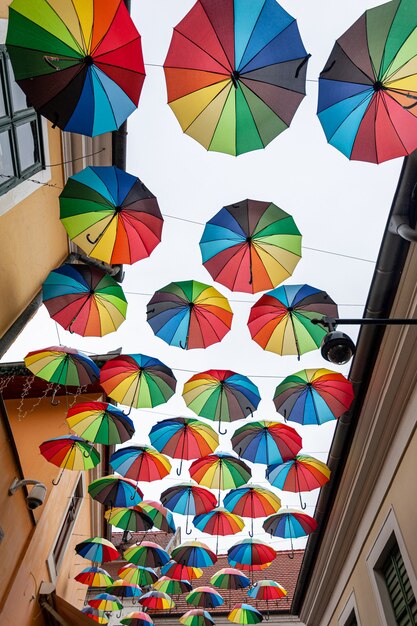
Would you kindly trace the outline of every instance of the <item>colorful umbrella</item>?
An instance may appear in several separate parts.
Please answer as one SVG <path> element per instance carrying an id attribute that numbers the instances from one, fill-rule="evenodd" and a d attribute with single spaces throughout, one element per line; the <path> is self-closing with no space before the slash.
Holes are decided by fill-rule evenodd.
<path id="1" fill-rule="evenodd" d="M 53 346 L 43 349 L 29 352 L 25 357 L 24 361 L 26 368 L 39 378 L 58 385 L 81 387 L 91 384 L 97 381 L 100 375 L 100 371 L 94 361 L 82 353 L 74 349 L 60 346 Z"/>
<path id="2" fill-rule="evenodd" d="M 337 306 L 327 293 L 305 284 L 306 285 L 288 285 L 279 287 L 263 295 L 252 307 L 248 322 L 252 338 L 265 350 L 270 351 L 283 355 L 300 355 L 318 348 L 327 332 L 327 328 L 318 324 L 313 324 L 311 320 L 326 317 L 338 317 Z"/>
<path id="3" fill-rule="evenodd" d="M 304 510 L 306 506 L 302 501 L 300 492 L 309 491 L 320 488 L 330 480 L 330 470 L 326 464 L 313 457 L 305 455 L 298 455 L 293 459 L 282 464 L 270 465 L 267 477 L 268 481 L 274 486 L 282 490 L 299 493 L 301 506 Z"/>
<path id="4" fill-rule="evenodd" d="M 239 570 L 234 568 L 223 568 L 215 573 L 210 579 L 210 584 L 218 588 L 231 590 L 242 589 L 250 586 L 250 579 L 246 576 Z"/>
<path id="5" fill-rule="evenodd" d="M 117 507 L 107 510 L 104 515 L 110 525 L 136 533 L 150 530 L 153 526 L 153 523 L 151 519 L 141 508 L 137 507 L 127 508 L 129 507 Z"/>
<path id="6" fill-rule="evenodd" d="M 191 534 L 193 530 L 188 528 L 188 515 L 197 515 L 208 512 L 216 507 L 216 497 L 209 491 L 192 483 L 182 483 L 167 489 L 162 493 L 160 499 L 162 503 L 173 512 L 183 514 L 187 516 L 185 534 Z"/>
<path id="7" fill-rule="evenodd" d="M 114 582 L 106 570 L 98 567 L 88 567 L 83 570 L 79 574 L 74 577 L 75 580 L 90 587 L 105 587 L 109 585 Z"/>
<path id="8" fill-rule="evenodd" d="M 219 536 L 223 536 L 232 535 L 242 531 L 244 527 L 244 521 L 238 516 L 218 506 L 217 508 L 209 512 L 194 517 L 193 522 L 194 526 L 202 532 L 216 536 L 216 556 L 218 553 L 218 544 Z"/>
<path id="9" fill-rule="evenodd" d="M 106 506 L 111 508 L 116 507 L 131 507 L 137 505 L 142 499 L 143 495 L 135 483 L 127 479 L 114 475 L 109 475 L 92 481 L 88 487 L 88 491 L 91 497 Z"/>
<path id="10" fill-rule="evenodd" d="M 160 579 L 153 584 L 154 590 L 161 591 L 170 595 L 179 595 L 191 591 L 192 587 L 191 583 L 185 580 L 178 580 L 172 579 L 166 576 L 162 576 Z"/>
<path id="11" fill-rule="evenodd" d="M 341 374 L 324 368 L 303 370 L 286 377 L 276 388 L 274 402 L 276 410 L 283 415 L 284 419 L 305 425 L 315 424 L 319 425 L 338 418 L 349 409 L 354 397 L 352 383 Z"/>
<path id="12" fill-rule="evenodd" d="M 413 0 L 393 0 L 367 11 L 338 39 L 320 76 L 319 89 L 318 115 L 328 141 L 350 159 L 378 163 L 397 157 L 408 155 L 417 148 L 417 114 L 415 107 L 417 99 L 414 33 L 417 26 L 417 19 Z"/>
<path id="13" fill-rule="evenodd" d="M 212 566 L 217 561 L 217 557 L 206 544 L 196 541 L 191 541 L 180 544 L 171 551 L 171 558 L 181 564 L 201 569 L 203 568 Z"/>
<path id="14" fill-rule="evenodd" d="M 274 536 L 290 539 L 291 543 L 291 554 L 290 558 L 293 558 L 293 539 L 296 538 L 307 536 L 316 530 L 318 525 L 314 518 L 301 511 L 287 508 L 283 508 L 278 511 L 278 513 L 271 516 L 266 519 L 263 524 L 264 530 Z"/>
<path id="15" fill-rule="evenodd" d="M 122 609 L 123 607 L 122 603 L 118 600 L 116 596 L 106 593 L 102 593 L 88 600 L 88 604 L 92 607 L 98 610 L 105 612 L 110 612 Z"/>
<path id="16" fill-rule="evenodd" d="M 165 593 L 158 591 L 151 591 L 141 596 L 138 602 L 149 609 L 158 610 L 164 610 L 171 609 L 175 607 L 175 603 L 169 595 Z"/>
<path id="17" fill-rule="evenodd" d="M 141 354 L 134 354 L 130 355 L 121 355 L 106 362 L 100 370 L 100 383 L 107 394 L 116 401 L 132 408 L 151 408 L 167 402 L 175 394 L 176 384 L 176 379 L 171 369 L 157 359 Z"/>
<path id="18" fill-rule="evenodd" d="M 122 579 L 129 583 L 134 584 L 141 586 L 147 586 L 152 584 L 158 580 L 158 577 L 155 571 L 151 568 L 147 567 L 137 566 L 131 563 L 128 563 L 118 570 L 117 575 Z"/>
<path id="19" fill-rule="evenodd" d="M 155 424 L 150 431 L 149 436 L 152 445 L 161 452 L 166 454 L 172 458 L 178 458 L 182 460 L 180 466 L 177 470 L 177 475 L 180 475 L 182 467 L 182 461 L 199 458 L 207 455 L 214 451 L 219 445 L 219 438 L 216 432 L 208 425 L 194 418 L 177 417 L 163 420 Z"/>
<path id="20" fill-rule="evenodd" d="M 204 608 L 215 608 L 224 604 L 223 597 L 216 590 L 211 587 L 207 586 L 201 586 L 194 589 L 186 595 L 185 599 L 187 603 L 196 606 L 200 606 Z"/>
<path id="21" fill-rule="evenodd" d="M 122 448 L 113 453 L 110 459 L 110 464 L 113 469 L 123 476 L 131 479 L 137 482 L 141 481 L 150 482 L 161 479 L 169 475 L 171 469 L 171 465 L 168 459 L 154 449 L 145 445 L 140 446 L 130 446 Z"/>
<path id="22" fill-rule="evenodd" d="M 114 406 L 106 402 L 85 402 L 83 403 L 78 403 L 68 410 L 66 420 L 69 428 L 89 441 L 100 443 L 106 445 L 113 445 L 120 444 L 129 440 L 133 437 L 135 430 L 133 422 L 121 411 Z"/>
<path id="23" fill-rule="evenodd" d="M 241 460 L 228 453 L 217 452 L 216 454 L 212 454 L 195 460 L 191 465 L 189 470 L 191 478 L 200 484 L 209 488 L 218 490 L 218 503 L 220 506 L 220 490 L 229 489 L 247 484 L 252 475 L 250 468 Z"/>
<path id="24" fill-rule="evenodd" d="M 182 395 L 188 407 L 198 415 L 219 422 L 219 434 L 227 434 L 220 431 L 221 422 L 231 422 L 236 420 L 243 419 L 256 410 L 261 399 L 257 388 L 247 377 L 228 370 L 209 370 L 194 375 L 185 383 Z"/>
<path id="25" fill-rule="evenodd" d="M 88 560 L 99 563 L 120 559 L 120 554 L 111 542 L 101 537 L 94 537 L 85 540 L 77 544 L 75 548 L 76 553 Z"/>
<path id="26" fill-rule="evenodd" d="M 247 591 L 247 595 L 251 598 L 258 600 L 266 600 L 268 604 L 268 600 L 276 600 L 281 598 L 287 596 L 287 592 L 280 584 L 273 580 L 261 580 L 254 583 L 253 587 Z"/>
<path id="27" fill-rule="evenodd" d="M 253 519 L 270 515 L 278 511 L 281 506 L 281 502 L 278 496 L 269 490 L 257 485 L 250 484 L 246 486 L 231 490 L 224 498 L 224 507 L 231 512 L 238 515 L 251 518 L 251 530 L 248 535 L 253 536 Z"/>
<path id="28" fill-rule="evenodd" d="M 100 624 L 108 624 L 109 620 L 106 616 L 106 614 L 104 611 L 100 611 L 89 606 L 87 606 L 83 608 L 82 607 L 81 611 L 84 615 L 85 614 L 91 619 L 96 622 Z"/>
<path id="29" fill-rule="evenodd" d="M 109 264 L 131 264 L 148 257 L 161 240 L 163 220 L 156 198 L 137 177 L 115 167 L 88 167 L 69 178 L 60 196 L 60 218 L 69 236 L 87 255 L 101 260 Z"/>
<path id="30" fill-rule="evenodd" d="M 159 502 L 148 500 L 144 500 L 137 505 L 151 518 L 155 527 L 167 533 L 175 533 L 176 527 L 172 513 Z"/>
<path id="31" fill-rule="evenodd" d="M 122 579 L 120 579 L 115 581 L 110 585 L 106 588 L 106 592 L 111 594 L 122 599 L 127 598 L 132 598 L 133 604 L 135 599 L 142 595 L 142 589 L 136 584 L 130 583 Z"/>
<path id="32" fill-rule="evenodd" d="M 268 466 L 273 463 L 280 463 L 293 458 L 302 449 L 302 439 L 295 429 L 283 424 L 272 421 L 259 421 L 248 423 L 236 430 L 231 440 L 233 448 L 239 455 L 252 462 L 265 464 Z"/>
<path id="33" fill-rule="evenodd" d="M 183 130 L 209 150 L 236 155 L 263 148 L 289 126 L 296 111 L 305 94 L 305 79 L 308 56 L 301 40 L 296 21 L 276 2 L 257 2 L 249 4 L 243 0 L 227 0 L 220 4 L 212 0 L 199 0 L 175 28 L 164 66 L 169 103 Z"/>
<path id="34" fill-rule="evenodd" d="M 128 548 L 123 554 L 124 559 L 131 563 L 145 567 L 149 567 L 153 568 L 162 566 L 169 562 L 170 558 L 166 551 L 161 548 L 158 544 L 148 541 L 144 541 L 139 545 L 135 545 Z"/>
<path id="35" fill-rule="evenodd" d="M 148 626 L 149 624 L 153 625 L 153 620 L 147 613 L 140 611 L 134 611 L 121 618 L 120 622 L 126 626 Z"/>
<path id="36" fill-rule="evenodd" d="M 92 136 L 116 130 L 137 107 L 145 75 L 140 36 L 133 23 L 123 0 L 116 0 L 103 6 L 91 0 L 76 4 L 69 0 L 61 0 L 58 4 L 52 0 L 38 0 L 35 6 L 32 2 L 15 0 L 9 8 L 9 25 L 6 43 L 12 61 L 15 78 L 37 111 L 63 130 Z"/>
<path id="37" fill-rule="evenodd" d="M 248 604 L 244 603 L 237 603 L 230 612 L 227 617 L 228 620 L 234 623 L 243 625 L 250 624 L 255 624 L 260 623 L 263 619 L 262 613 L 252 606 Z"/>
<path id="38" fill-rule="evenodd" d="M 261 541 L 251 538 L 240 541 L 230 547 L 227 552 L 228 563 L 233 567 L 236 566 L 240 567 L 244 566 L 248 566 L 252 571 L 259 566 L 269 564 L 276 558 L 277 554 L 273 548 L 267 544 Z"/>
<path id="39" fill-rule="evenodd" d="M 209 612 L 202 609 L 193 609 L 183 614 L 179 619 L 180 623 L 186 626 L 214 626 L 215 620 L 211 616 Z"/>
<path id="40" fill-rule="evenodd" d="M 127 302 L 121 287 L 111 276 L 104 271 L 89 265 L 66 263 L 51 272 L 43 283 L 42 292 L 43 301 L 51 317 L 66 330 L 84 336 L 102 336 L 115 331 L 126 318 Z"/>
<path id="41" fill-rule="evenodd" d="M 233 313 L 227 299 L 213 287 L 193 280 L 169 284 L 155 293 L 147 305 L 147 320 L 156 336 L 162 339 L 169 344 L 185 349 L 204 348 L 221 341 L 231 328 Z"/>
<path id="42" fill-rule="evenodd" d="M 41 453 L 47 461 L 63 469 L 67 469 L 77 471 L 82 471 L 94 468 L 100 461 L 100 456 L 96 449 L 89 443 L 80 437 L 72 435 L 63 436 L 44 441 L 39 447 Z M 54 486 L 59 483 L 59 478 L 57 482 L 53 481 Z"/>
<path id="43" fill-rule="evenodd" d="M 246 200 L 224 207 L 206 224 L 200 243 L 201 252 L 204 265 L 214 280 L 234 291 L 253 293 L 275 288 L 292 274 L 301 257 L 301 235 L 292 217 L 273 203 L 250 200 Z"/>
<path id="44" fill-rule="evenodd" d="M 203 574 L 203 570 L 199 568 L 196 568 L 183 565 L 171 560 L 161 568 L 161 573 L 173 579 L 178 580 L 184 580 L 191 581 L 200 578 Z"/>

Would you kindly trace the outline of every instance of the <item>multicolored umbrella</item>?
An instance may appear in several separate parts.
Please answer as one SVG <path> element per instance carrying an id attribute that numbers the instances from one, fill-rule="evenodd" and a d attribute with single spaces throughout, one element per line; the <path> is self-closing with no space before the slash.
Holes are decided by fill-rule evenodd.
<path id="1" fill-rule="evenodd" d="M 249 329 L 253 340 L 257 342 L 263 349 L 282 355 L 300 355 L 318 348 L 327 332 L 327 328 L 318 324 L 313 324 L 311 320 L 326 317 L 338 317 L 337 306 L 326 292 L 320 290 L 305 284 L 306 285 L 288 285 L 279 287 L 265 294 L 252 306 L 248 322 Z"/>
<path id="2" fill-rule="evenodd" d="M 167 533 L 175 533 L 176 527 L 172 513 L 159 502 L 151 500 L 144 500 L 137 505 L 151 518 L 155 527 Z"/>
<path id="3" fill-rule="evenodd" d="M 277 387 L 275 391 L 274 402 L 276 410 L 283 415 L 285 419 L 304 425 L 315 424 L 319 425 L 338 418 L 348 410 L 354 398 L 353 385 L 341 374 L 324 368 L 303 370 L 286 377 Z"/>
<path id="4" fill-rule="evenodd" d="M 114 166 L 108 167 L 88 167 L 69 178 L 60 196 L 60 218 L 71 240 L 90 256 L 101 260 L 109 264 L 131 264 L 148 257 L 161 240 L 163 220 L 156 198 L 138 178 Z"/>
<path id="5" fill-rule="evenodd" d="M 189 468 L 190 476 L 198 483 L 209 488 L 218 490 L 218 503 L 220 506 L 220 490 L 229 489 L 247 484 L 252 475 L 250 468 L 241 460 L 228 453 L 217 452 L 216 454 L 212 454 L 198 459 L 193 462 Z"/>
<path id="6" fill-rule="evenodd" d="M 204 348 L 221 341 L 230 330 L 233 316 L 228 300 L 212 286 L 192 280 L 169 284 L 156 292 L 152 297 L 147 306 L 147 320 L 156 336 L 162 339 L 169 344 L 185 349 Z"/>
<path id="7" fill-rule="evenodd" d="M 153 584 L 154 590 L 161 591 L 170 595 L 179 595 L 191 591 L 192 587 L 192 584 L 186 580 L 178 580 L 172 579 L 166 576 L 162 576 L 160 579 Z"/>
<path id="8" fill-rule="evenodd" d="M 153 523 L 151 519 L 141 508 L 137 507 L 127 508 L 129 507 L 115 507 L 106 511 L 104 515 L 109 524 L 118 528 L 136 533 L 139 532 L 145 532 L 149 530 L 153 527 Z"/>
<path id="9" fill-rule="evenodd" d="M 264 542 L 252 538 L 242 540 L 231 546 L 227 552 L 228 563 L 233 567 L 237 566 L 237 567 L 251 571 L 253 585 L 253 572 L 256 570 L 263 569 L 265 565 L 267 568 L 276 557 L 277 553 L 273 548 Z"/>
<path id="10" fill-rule="evenodd" d="M 152 625 L 153 621 L 151 617 L 146 613 L 141 611 L 135 611 L 126 615 L 119 621 L 126 626 L 145 626 Z"/>
<path id="11" fill-rule="evenodd" d="M 158 580 L 158 577 L 156 573 L 152 568 L 148 567 L 138 566 L 131 563 L 128 563 L 118 570 L 117 575 L 122 579 L 129 583 L 134 584 L 141 586 L 148 586 L 152 584 Z"/>
<path id="12" fill-rule="evenodd" d="M 121 411 L 111 404 L 106 402 L 83 402 L 75 405 L 68 410 L 66 420 L 69 428 L 79 435 L 90 441 L 100 443 L 106 445 L 115 445 L 123 443 L 129 440 L 133 437 L 135 430 L 134 425 L 130 418 Z"/>
<path id="13" fill-rule="evenodd" d="M 66 330 L 84 336 L 102 336 L 115 331 L 126 320 L 127 302 L 122 289 L 115 279 L 104 271 L 90 265 L 66 263 L 51 272 L 43 283 L 42 290 L 43 301 L 51 317 Z"/>
<path id="14" fill-rule="evenodd" d="M 253 536 L 253 519 L 270 515 L 278 511 L 281 506 L 281 502 L 278 496 L 269 490 L 257 485 L 250 484 L 246 486 L 231 490 L 224 498 L 224 507 L 231 512 L 238 515 L 251 518 L 251 530 L 248 535 Z"/>
<path id="15" fill-rule="evenodd" d="M 298 493 L 300 494 L 300 505 L 305 510 L 306 506 L 302 501 L 300 492 L 309 491 L 320 488 L 330 480 L 330 470 L 326 464 L 313 457 L 305 455 L 298 455 L 293 459 L 282 464 L 270 465 L 267 477 L 268 481 L 274 486 L 282 490 Z"/>
<path id="16" fill-rule="evenodd" d="M 394 158 L 408 155 L 417 148 L 417 114 L 415 107 L 417 99 L 414 34 L 417 24 L 413 0 L 393 0 L 367 11 L 338 39 L 324 68 L 320 75 L 319 88 L 318 116 L 325 132 L 328 141 L 350 159 L 378 163 Z"/>
<path id="17" fill-rule="evenodd" d="M 98 567 L 88 567 L 83 570 L 77 575 L 73 578 L 77 581 L 90 587 L 105 587 L 113 583 L 113 580 L 106 570 Z"/>
<path id="18" fill-rule="evenodd" d="M 221 422 L 231 422 L 236 420 L 243 419 L 256 410 L 261 399 L 257 388 L 247 377 L 229 370 L 209 370 L 194 375 L 184 384 L 183 397 L 188 407 L 198 415 L 219 422 L 219 434 L 227 434 L 221 431 Z"/>
<path id="19" fill-rule="evenodd" d="M 150 446 L 143 445 L 141 446 L 130 446 L 122 448 L 113 453 L 110 459 L 110 464 L 113 469 L 123 476 L 131 479 L 137 482 L 141 481 L 150 482 L 161 479 L 169 475 L 171 468 L 171 464 L 165 456 L 158 452 Z"/>
<path id="20" fill-rule="evenodd" d="M 101 7 L 92 0 L 74 4 L 71 0 L 61 0 L 58 4 L 50 0 L 39 0 L 35 5 L 31 2 L 17 0 L 11 4 L 9 12 L 9 24 L 6 42 L 17 82 L 37 111 L 63 130 L 93 136 L 116 130 L 137 107 L 145 75 L 140 36 L 122 0 L 116 0 Z"/>
<path id="21" fill-rule="evenodd" d="M 40 451 L 46 460 L 62 469 L 57 481 L 51 481 L 54 485 L 58 484 L 65 469 L 76 471 L 85 471 L 94 468 L 100 461 L 100 456 L 97 450 L 89 443 L 85 440 L 77 436 L 71 435 L 67 435 L 44 441 L 39 447 Z"/>
<path id="22" fill-rule="evenodd" d="M 203 574 L 203 570 L 199 568 L 196 568 L 183 565 L 171 560 L 161 568 L 161 573 L 173 579 L 178 580 L 185 580 L 190 581 L 201 578 Z"/>
<path id="23" fill-rule="evenodd" d="M 193 530 L 188 528 L 188 519 L 189 515 L 197 515 L 208 512 L 216 507 L 216 497 L 209 491 L 192 483 L 182 483 L 167 489 L 160 495 L 161 503 L 174 512 L 186 515 L 186 534 L 191 534 Z"/>
<path id="24" fill-rule="evenodd" d="M 236 430 L 231 440 L 233 449 L 241 456 L 254 463 L 262 463 L 268 466 L 273 463 L 281 463 L 294 457 L 302 449 L 302 439 L 295 429 L 278 422 L 263 420 L 265 421 L 250 422 Z"/>
<path id="25" fill-rule="evenodd" d="M 222 596 L 216 590 L 211 587 L 207 586 L 201 586 L 195 588 L 190 593 L 186 595 L 185 599 L 187 603 L 196 606 L 200 606 L 204 608 L 215 608 L 224 604 L 224 600 Z"/>
<path id="26" fill-rule="evenodd" d="M 194 517 L 193 522 L 194 526 L 202 532 L 216 536 L 216 556 L 218 553 L 218 544 L 219 536 L 226 536 L 235 534 L 242 531 L 244 527 L 244 522 L 242 518 L 230 512 L 223 508 L 217 506 L 217 508 L 209 512 Z"/>
<path id="27" fill-rule="evenodd" d="M 259 2 L 247 4 L 244 0 L 227 0 L 221 4 L 208 0 L 199 0 L 175 28 L 164 66 L 169 104 L 184 131 L 209 150 L 236 155 L 263 148 L 289 126 L 295 113 L 305 94 L 305 79 L 308 56 L 301 40 L 296 21 L 277 2 Z"/>
<path id="28" fill-rule="evenodd" d="M 105 593 L 101 593 L 87 601 L 91 607 L 104 612 L 110 612 L 124 608 L 122 604 L 117 597 L 111 594 Z"/>
<path id="29" fill-rule="evenodd" d="M 175 392 L 177 382 L 172 370 L 158 359 L 141 354 L 133 354 L 129 355 L 121 355 L 106 362 L 100 370 L 100 384 L 108 395 L 116 401 L 131 408 L 151 408 L 167 402 Z"/>
<path id="30" fill-rule="evenodd" d="M 291 543 L 291 553 L 290 558 L 293 558 L 293 539 L 307 536 L 316 530 L 318 525 L 314 518 L 301 511 L 287 508 L 282 508 L 275 514 L 269 517 L 264 521 L 263 526 L 264 530 L 274 536 L 290 539 Z"/>
<path id="31" fill-rule="evenodd" d="M 177 470 L 177 475 L 181 475 L 182 461 L 199 458 L 207 455 L 214 451 L 219 445 L 219 438 L 216 432 L 208 425 L 194 418 L 177 417 L 163 420 L 156 423 L 150 431 L 149 436 L 152 445 L 161 452 L 166 454 L 172 458 L 177 458 L 182 460 L 180 466 Z"/>
<path id="32" fill-rule="evenodd" d="M 171 558 L 181 564 L 191 567 L 200 568 L 200 569 L 212 566 L 217 561 L 217 557 L 206 544 L 198 541 L 188 541 L 190 542 L 185 542 L 174 548 L 171 552 Z"/>
<path id="33" fill-rule="evenodd" d="M 91 619 L 96 622 L 100 624 L 108 624 L 109 620 L 106 616 L 106 614 L 104 611 L 100 611 L 89 606 L 86 606 L 81 609 L 81 613 L 85 614 Z"/>
<path id="34" fill-rule="evenodd" d="M 160 591 L 151 591 L 141 596 L 139 603 L 148 608 L 154 610 L 164 610 L 171 609 L 175 607 L 175 603 L 169 595 Z"/>
<path id="35" fill-rule="evenodd" d="M 134 599 L 140 597 L 142 594 L 142 589 L 136 584 L 130 583 L 123 579 L 120 579 L 115 581 L 110 585 L 106 588 L 106 592 L 111 594 L 122 599 L 127 598 L 132 598 L 134 604 Z"/>
<path id="36" fill-rule="evenodd" d="M 287 592 L 280 584 L 273 580 L 259 580 L 248 590 L 247 595 L 251 598 L 258 600 L 267 600 L 267 604 L 269 600 L 276 600 L 281 598 L 287 596 Z"/>
<path id="37" fill-rule="evenodd" d="M 202 609 L 193 609 L 183 614 L 179 619 L 180 623 L 186 626 L 214 626 L 215 620 L 211 616 L 209 612 Z"/>
<path id="38" fill-rule="evenodd" d="M 46 348 L 30 352 L 25 356 L 24 361 L 26 368 L 36 376 L 42 379 L 55 384 L 73 387 L 84 387 L 97 381 L 100 375 L 100 371 L 94 361 L 79 351 L 71 348 L 59 346 L 52 346 Z"/>
<path id="39" fill-rule="evenodd" d="M 120 559 L 120 554 L 111 542 L 101 537 L 94 537 L 85 540 L 77 544 L 75 547 L 75 552 L 84 558 L 97 563 L 107 562 Z"/>
<path id="40" fill-rule="evenodd" d="M 135 545 L 128 548 L 123 554 L 124 559 L 131 563 L 145 567 L 149 567 L 153 568 L 162 566 L 169 562 L 170 558 L 167 552 L 161 548 L 158 544 L 148 541 L 142 541 L 140 545 Z"/>
<path id="41" fill-rule="evenodd" d="M 203 264 L 209 272 L 214 280 L 234 291 L 253 293 L 275 288 L 292 274 L 301 257 L 301 235 L 292 217 L 273 203 L 250 200 L 246 200 L 224 207 L 206 224 L 200 243 Z"/>
<path id="42" fill-rule="evenodd" d="M 92 498 L 111 508 L 116 507 L 131 507 L 136 505 L 142 500 L 143 494 L 134 482 L 116 475 L 109 475 L 92 481 L 88 487 L 88 492 Z"/>
<path id="43" fill-rule="evenodd" d="M 262 613 L 255 608 L 251 605 L 244 603 L 237 603 L 230 612 L 227 617 L 228 620 L 234 623 L 243 625 L 250 624 L 255 624 L 260 623 L 263 619 Z"/>
<path id="44" fill-rule="evenodd" d="M 231 590 L 242 589 L 250 586 L 250 579 L 246 576 L 239 570 L 234 568 L 223 568 L 215 573 L 210 579 L 210 584 L 218 588 Z"/>

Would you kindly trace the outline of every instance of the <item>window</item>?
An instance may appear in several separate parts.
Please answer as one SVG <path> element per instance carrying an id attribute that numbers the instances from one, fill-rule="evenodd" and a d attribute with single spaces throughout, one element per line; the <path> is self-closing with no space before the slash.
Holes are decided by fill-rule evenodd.
<path id="1" fill-rule="evenodd" d="M 396 622 L 400 626 L 417 626 L 417 604 L 406 568 L 397 542 L 395 542 L 388 555 L 384 564 L 381 569 L 386 585 L 394 613 Z"/>
<path id="2" fill-rule="evenodd" d="M 358 624 L 354 610 L 350 615 L 346 623 L 345 622 L 345 626 L 358 626 Z"/>
<path id="3" fill-rule="evenodd" d="M 44 159 L 42 148 L 41 123 L 40 118 L 33 108 L 28 105 L 25 95 L 15 81 L 12 66 L 5 47 L 0 44 L 0 195 L 5 193 L 10 189 L 18 185 L 23 179 L 27 179 L 37 172 L 43 169 Z"/>
<path id="4" fill-rule="evenodd" d="M 352 591 L 339 617 L 338 622 L 339 626 L 360 626 L 360 624 L 354 591 Z"/>

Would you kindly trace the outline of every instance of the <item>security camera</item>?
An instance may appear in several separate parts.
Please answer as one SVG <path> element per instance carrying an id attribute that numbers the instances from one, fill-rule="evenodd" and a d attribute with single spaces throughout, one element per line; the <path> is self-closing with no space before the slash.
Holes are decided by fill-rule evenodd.
<path id="1" fill-rule="evenodd" d="M 356 349 L 355 345 L 350 337 L 342 332 L 333 330 L 324 337 L 321 346 L 321 353 L 324 359 L 334 364 L 341 365 L 348 363 L 355 353 Z"/>
<path id="2" fill-rule="evenodd" d="M 26 479 L 20 480 L 16 478 L 10 487 L 8 492 L 11 497 L 18 489 L 26 485 L 34 485 L 28 495 L 26 499 L 27 503 L 27 507 L 31 510 L 36 509 L 44 503 L 46 495 L 47 490 L 46 486 L 42 483 L 38 481 L 30 479 Z"/>

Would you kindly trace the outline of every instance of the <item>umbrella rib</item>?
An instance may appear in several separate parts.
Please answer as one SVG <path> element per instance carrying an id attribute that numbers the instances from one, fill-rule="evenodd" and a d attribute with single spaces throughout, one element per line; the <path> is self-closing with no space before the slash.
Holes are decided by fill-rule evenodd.
<path id="1" fill-rule="evenodd" d="M 69 29 L 67 25 L 63 20 L 61 16 L 57 13 L 54 7 L 48 2 L 49 7 L 58 18 L 59 20 L 64 26 L 83 56 L 85 56 L 85 51 L 82 49 Z M 83 33 L 79 19 L 77 11 L 74 8 L 80 28 L 80 33 L 83 40 L 84 41 Z M 47 32 L 41 25 L 42 30 L 44 30 Z"/>

